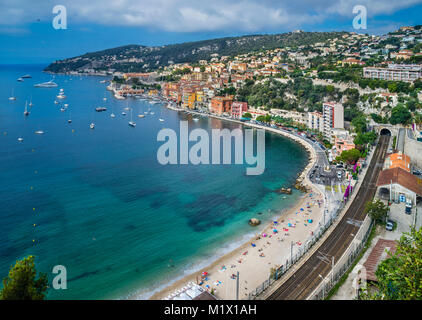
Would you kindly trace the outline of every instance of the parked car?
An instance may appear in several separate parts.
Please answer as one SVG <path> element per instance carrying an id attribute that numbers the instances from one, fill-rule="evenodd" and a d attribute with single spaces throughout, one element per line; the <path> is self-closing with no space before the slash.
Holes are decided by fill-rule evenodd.
<path id="1" fill-rule="evenodd" d="M 411 208 L 413 207 L 406 205 L 405 209 L 405 213 L 407 214 L 411 214 Z"/>
<path id="2" fill-rule="evenodd" d="M 338 179 L 341 179 L 342 177 L 342 171 L 337 171 L 337 175 Z"/>
<path id="3" fill-rule="evenodd" d="M 386 224 L 386 230 L 388 231 L 392 231 L 394 227 L 394 225 L 393 221 L 389 220 L 388 220 Z"/>

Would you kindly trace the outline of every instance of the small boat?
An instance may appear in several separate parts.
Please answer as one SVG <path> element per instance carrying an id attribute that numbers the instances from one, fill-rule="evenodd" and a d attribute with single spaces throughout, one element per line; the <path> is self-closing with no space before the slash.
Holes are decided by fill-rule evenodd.
<path id="1" fill-rule="evenodd" d="M 156 114 L 154 112 L 150 112 L 151 116 L 152 115 Z"/>
<path id="2" fill-rule="evenodd" d="M 129 107 L 125 107 L 125 108 L 123 109 L 127 111 L 131 109 Z"/>
<path id="3" fill-rule="evenodd" d="M 69 112 L 69 116 L 68 123 L 71 123 L 72 122 L 71 117 L 71 112 Z"/>
<path id="4" fill-rule="evenodd" d="M 21 137 L 19 137 L 18 140 L 20 142 L 22 142 L 24 139 Z"/>
<path id="5" fill-rule="evenodd" d="M 132 108 L 131 111 L 131 121 L 129 121 L 129 126 L 135 127 L 136 125 L 136 124 L 132 119 Z"/>
<path id="6" fill-rule="evenodd" d="M 60 110 L 62 111 L 60 112 L 63 112 L 67 109 L 64 107 L 63 106 Z"/>
<path id="7" fill-rule="evenodd" d="M 144 118 L 145 116 L 141 114 L 138 114 L 139 119 L 140 118 Z"/>
<path id="8" fill-rule="evenodd" d="M 30 104 L 29 102 L 29 107 L 32 107 L 33 105 L 32 101 L 32 97 L 31 95 Z"/>
<path id="9" fill-rule="evenodd" d="M 105 111 L 108 109 L 105 107 L 98 107 L 94 109 L 96 110 L 94 111 L 101 112 Z"/>
<path id="10" fill-rule="evenodd" d="M 54 103 L 56 104 L 60 103 L 59 102 L 55 100 Z"/>
<path id="11" fill-rule="evenodd" d="M 65 106 L 67 109 L 68 105 L 69 104 L 64 104 L 64 108 Z"/>
<path id="12" fill-rule="evenodd" d="M 121 100 L 125 99 L 126 98 L 116 93 L 114 96 L 116 99 Z"/>
<path id="13" fill-rule="evenodd" d="M 40 130 L 36 131 L 35 130 L 35 134 L 44 134 L 44 131 Z"/>
<path id="14" fill-rule="evenodd" d="M 159 121 L 164 122 L 165 120 L 161 118 L 160 117 Z"/>
<path id="15" fill-rule="evenodd" d="M 198 118 L 193 118 L 193 121 L 198 121 L 200 119 Z"/>
<path id="16" fill-rule="evenodd" d="M 30 114 L 27 109 L 27 101 L 26 101 L 24 113 L 25 116 L 28 116 Z"/>
<path id="17" fill-rule="evenodd" d="M 21 76 L 21 78 L 32 78 L 32 76 L 28 74 Z"/>
<path id="18" fill-rule="evenodd" d="M 126 115 L 126 112 L 122 112 L 122 115 Z"/>
<path id="19" fill-rule="evenodd" d="M 14 100 L 13 101 L 17 99 L 16 98 L 14 95 L 14 91 L 12 88 L 12 94 L 9 98 L 9 100 L 12 100 L 10 101 Z"/>
<path id="20" fill-rule="evenodd" d="M 94 129 L 95 128 L 95 124 L 93 123 L 90 124 L 90 129 Z"/>
<path id="21" fill-rule="evenodd" d="M 148 111 L 145 111 L 144 114 L 148 114 Z"/>
<path id="22" fill-rule="evenodd" d="M 103 101 L 107 101 L 107 98 L 105 97 L 104 96 Z"/>
<path id="23" fill-rule="evenodd" d="M 17 79 L 18 82 L 22 82 L 25 80 L 21 77 Z"/>
<path id="24" fill-rule="evenodd" d="M 111 112 L 110 117 L 115 118 L 115 114 L 113 112 L 112 114 Z"/>

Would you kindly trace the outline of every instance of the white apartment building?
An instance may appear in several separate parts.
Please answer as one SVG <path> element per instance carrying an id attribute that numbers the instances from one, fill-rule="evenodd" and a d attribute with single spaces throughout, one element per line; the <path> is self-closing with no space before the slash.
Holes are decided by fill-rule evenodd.
<path id="1" fill-rule="evenodd" d="M 270 114 L 277 116 L 279 116 L 284 118 L 291 119 L 296 123 L 305 125 L 307 124 L 307 120 L 306 113 L 299 112 L 295 111 L 291 111 L 279 109 L 271 109 L 270 112 Z"/>
<path id="2" fill-rule="evenodd" d="M 331 141 L 332 135 L 332 129 L 344 129 L 344 108 L 342 104 L 338 103 L 333 103 L 327 102 L 323 104 L 323 135 Z"/>
<path id="3" fill-rule="evenodd" d="M 313 130 L 316 130 L 322 132 L 324 131 L 324 121 L 323 114 L 320 112 L 316 111 L 314 112 L 309 112 L 308 115 L 308 127 Z"/>
<path id="4" fill-rule="evenodd" d="M 387 80 L 396 81 L 414 81 L 417 79 L 422 77 L 422 66 L 413 64 L 389 64 L 388 68 L 366 67 L 363 70 L 363 76 L 366 78 Z"/>

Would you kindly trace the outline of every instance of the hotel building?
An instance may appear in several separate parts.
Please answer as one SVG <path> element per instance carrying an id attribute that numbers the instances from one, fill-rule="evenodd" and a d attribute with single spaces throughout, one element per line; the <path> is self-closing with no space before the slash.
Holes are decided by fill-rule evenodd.
<path id="1" fill-rule="evenodd" d="M 394 81 L 404 81 L 411 82 L 417 79 L 422 77 L 422 66 L 420 65 L 390 64 L 387 68 L 365 67 L 363 70 L 363 74 L 364 78 L 378 79 Z"/>

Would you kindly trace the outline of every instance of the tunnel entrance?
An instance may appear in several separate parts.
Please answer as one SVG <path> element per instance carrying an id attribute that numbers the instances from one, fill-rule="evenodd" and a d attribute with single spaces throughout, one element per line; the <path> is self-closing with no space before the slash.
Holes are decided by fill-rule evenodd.
<path id="1" fill-rule="evenodd" d="M 382 130 L 381 128 L 380 135 L 386 135 L 391 136 L 391 131 L 389 129 L 385 128 L 383 128 Z"/>

